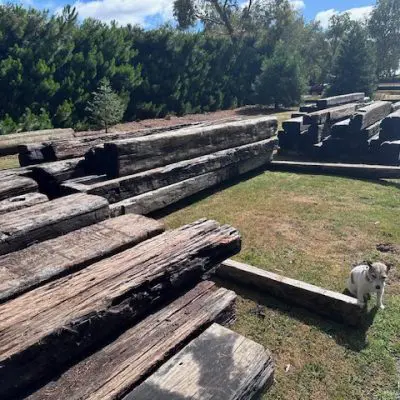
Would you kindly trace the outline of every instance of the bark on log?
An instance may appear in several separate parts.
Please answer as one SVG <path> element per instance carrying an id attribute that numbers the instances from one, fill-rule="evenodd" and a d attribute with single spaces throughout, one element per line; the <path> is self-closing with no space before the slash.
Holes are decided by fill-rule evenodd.
<path id="1" fill-rule="evenodd" d="M 0 255 L 19 250 L 36 242 L 40 242 L 104 220 L 109 217 L 109 208 L 107 200 L 101 197 L 82 194 L 75 194 L 73 195 L 2 215 L 0 215 Z"/>
<path id="2" fill-rule="evenodd" d="M 105 159 L 107 163 L 107 176 L 112 177 L 124 176 L 185 160 L 216 152 L 222 150 L 247 144 L 267 139 L 274 135 L 277 127 L 277 119 L 273 117 L 262 117 L 253 119 L 206 127 L 184 129 L 169 133 L 163 133 L 134 139 L 124 140 L 104 144 Z"/>
<path id="3" fill-rule="evenodd" d="M 361 105 L 358 103 L 352 103 L 330 108 L 321 110 L 308 114 L 303 117 L 304 124 L 313 125 L 323 124 L 328 123 L 334 123 L 352 116 Z"/>
<path id="4" fill-rule="evenodd" d="M 163 232 L 164 228 L 162 223 L 138 215 L 130 214 L 125 216 L 104 221 L 69 233 L 60 237 L 36 244 L 26 249 L 0 256 L 0 303 L 14 298 L 43 284 L 79 270 L 95 262 L 132 247 L 136 244 Z"/>
<path id="5" fill-rule="evenodd" d="M 214 322 L 225 323 L 234 318 L 234 310 L 236 295 L 232 292 L 222 288 L 217 289 L 214 283 L 206 281 L 200 283 L 194 288 L 156 313 L 148 317 L 138 324 L 121 335 L 116 340 L 66 371 L 54 381 L 50 382 L 35 393 L 28 397 L 27 400 L 56 400 L 63 399 L 74 400 L 83 399 L 110 400 L 119 399 L 153 371 L 157 367 L 187 343 L 196 335 Z"/>
<path id="6" fill-rule="evenodd" d="M 85 161 L 82 157 L 81 158 L 73 159 L 42 164 L 37 166 L 32 166 L 32 177 L 35 179 L 39 186 L 40 191 L 52 198 L 59 197 L 61 194 L 61 184 L 65 181 L 77 177 L 82 177 L 85 173 Z"/>
<path id="7" fill-rule="evenodd" d="M 286 171 L 317 174 L 316 173 L 339 175 L 344 176 L 361 177 L 369 179 L 400 179 L 400 167 L 390 167 L 383 165 L 354 164 L 332 163 L 304 162 L 280 161 L 272 161 L 268 166 L 269 170 Z"/>
<path id="8" fill-rule="evenodd" d="M 274 366 L 270 352 L 261 345 L 217 324 L 213 325 L 183 349 L 138 387 L 129 394 L 123 400 L 152 400 L 181 399 L 202 400 L 206 399 L 225 400 L 249 400 L 260 397 L 261 391 L 270 387 L 274 380 Z"/>
<path id="9" fill-rule="evenodd" d="M 38 193 L 28 193 L 20 196 L 13 197 L 0 201 L 0 215 L 25 208 L 35 205 L 44 203 L 48 201 L 48 197 L 46 195 Z"/>
<path id="10" fill-rule="evenodd" d="M 381 127 L 382 132 L 381 133 L 381 137 L 382 141 L 393 141 L 400 140 L 400 110 L 397 110 L 386 117 L 382 120 Z"/>
<path id="11" fill-rule="evenodd" d="M 0 176 L 0 201 L 12 197 L 23 195 L 32 192 L 38 192 L 38 186 L 36 182 L 32 179 L 12 174 L 8 175 L 4 174 L 6 175 Z"/>
<path id="12" fill-rule="evenodd" d="M 84 354 L 90 349 L 129 327 L 139 318 L 153 309 L 156 303 L 161 301 L 196 282 L 205 273 L 227 258 L 240 251 L 240 236 L 236 230 L 228 226 L 220 226 L 214 221 L 201 220 L 173 231 L 169 231 L 110 258 L 101 261 L 73 274 L 30 291 L 0 306 L 0 395 L 2 399 L 11 398 L 25 387 L 44 378 L 49 371 L 53 372 Z"/>
<path id="13" fill-rule="evenodd" d="M 76 191 L 103 196 L 111 203 L 115 203 L 131 197 L 137 196 L 144 193 L 210 172 L 235 164 L 262 156 L 266 156 L 270 157 L 277 144 L 276 137 L 262 141 L 226 150 L 189 160 L 183 161 L 136 174 L 119 178 L 91 183 L 102 178 L 98 177 L 92 177 L 87 184 L 83 179 L 64 182 L 62 186 L 62 193 L 70 193 Z"/>
<path id="14" fill-rule="evenodd" d="M 111 215 L 116 216 L 128 213 L 133 213 L 146 215 L 152 212 L 157 211 L 195 194 L 246 173 L 261 167 L 269 163 L 272 157 L 272 152 L 268 155 L 262 156 L 235 164 L 218 170 L 201 175 L 152 191 L 133 197 L 129 198 L 117 203 L 110 205 Z"/>
<path id="15" fill-rule="evenodd" d="M 390 114 L 391 110 L 391 103 L 382 101 L 378 101 L 366 106 L 358 109 L 357 113 L 351 117 L 350 128 L 351 132 L 358 132 L 367 128 L 379 121 L 383 119 Z"/>
<path id="16" fill-rule="evenodd" d="M 329 107 L 333 107 L 338 106 L 344 104 L 358 102 L 363 102 L 365 97 L 365 93 L 352 93 L 348 94 L 325 98 L 318 100 L 317 101 L 317 107 L 321 110 Z"/>
<path id="17" fill-rule="evenodd" d="M 73 129 L 50 129 L 46 130 L 27 132 L 23 132 L 14 134 L 6 135 L 0 137 L 0 156 L 2 156 L 18 154 L 19 149 L 18 148 L 19 145 L 40 141 L 46 141 L 52 139 L 68 138 L 72 138 L 74 134 Z"/>
<path id="18" fill-rule="evenodd" d="M 280 298 L 292 304 L 306 308 L 323 316 L 353 326 L 358 326 L 364 315 L 362 308 L 358 304 L 357 299 L 335 292 L 328 290 L 300 281 L 285 277 L 248 265 L 231 260 L 227 260 L 221 264 L 217 271 L 218 276 L 224 279 L 231 280 L 242 285 L 246 285 L 254 287 L 260 290 L 264 293 Z"/>

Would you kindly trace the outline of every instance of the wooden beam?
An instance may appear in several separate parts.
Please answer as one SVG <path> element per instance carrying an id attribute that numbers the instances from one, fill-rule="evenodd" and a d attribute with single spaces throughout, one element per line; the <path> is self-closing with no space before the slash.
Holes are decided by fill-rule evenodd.
<path id="1" fill-rule="evenodd" d="M 157 367 L 175 353 L 200 332 L 214 322 L 225 323 L 234 318 L 234 311 L 236 295 L 232 292 L 222 288 L 217 289 L 215 284 L 206 281 L 200 283 L 194 288 L 156 313 L 151 315 L 121 335 L 116 340 L 79 363 L 70 368 L 55 379 L 27 398 L 27 400 L 52 400 L 67 399 L 71 400 L 84 399 L 108 400 L 120 398 L 134 387 Z"/>
<path id="2" fill-rule="evenodd" d="M 348 94 L 337 96 L 330 97 L 317 100 L 317 107 L 320 109 L 325 109 L 325 108 L 338 106 L 344 104 L 355 102 L 360 102 L 364 101 L 365 95 L 365 93 L 352 93 Z"/>
<path id="3" fill-rule="evenodd" d="M 353 177 L 360 177 L 370 179 L 396 179 L 400 178 L 400 167 L 392 167 L 385 165 L 354 164 L 332 163 L 304 162 L 281 161 L 273 161 L 268 164 L 268 169 L 278 171 L 285 171 L 302 173 L 323 174 L 328 174 Z"/>
<path id="4" fill-rule="evenodd" d="M 303 307 L 325 317 L 353 326 L 358 326 L 365 314 L 358 304 L 357 299 L 345 295 L 340 293 L 328 290 L 300 281 L 285 277 L 248 265 L 231 260 L 227 260 L 221 264 L 217 271 L 218 276 L 223 279 L 231 280 L 240 285 L 248 285 L 256 288 L 265 294 L 277 297 L 296 306 Z"/>
<path id="5" fill-rule="evenodd" d="M 378 101 L 364 107 L 358 109 L 356 113 L 351 117 L 350 125 L 349 127 L 351 132 L 358 132 L 367 128 L 379 121 L 383 119 L 391 113 L 391 102 Z"/>
<path id="6" fill-rule="evenodd" d="M 175 230 L 166 232 L 112 257 L 95 263 L 80 271 L 37 288 L 5 303 L 0 306 L 0 398 L 10 398 L 15 393 L 27 386 L 44 378 L 50 371 L 54 371 L 75 360 L 97 345 L 128 328 L 141 317 L 153 310 L 155 305 L 195 283 L 222 261 L 240 251 L 241 242 L 239 233 L 229 226 L 222 226 L 213 221 L 202 220 Z"/>
<path id="7" fill-rule="evenodd" d="M 109 180 L 101 176 L 93 176 L 89 178 L 80 178 L 69 181 L 62 184 L 62 192 L 69 193 L 78 191 L 90 194 L 99 195 L 105 197 L 110 203 L 114 203 L 151 191 L 189 179 L 210 172 L 223 168 L 251 159 L 263 156 L 271 157 L 277 145 L 277 138 L 273 138 L 250 144 L 191 159 L 131 175 Z"/>
<path id="8" fill-rule="evenodd" d="M 381 137 L 382 141 L 393 141 L 400 140 L 400 109 L 392 113 L 385 118 L 383 120 L 381 124 L 381 130 L 382 128 Z"/>
<path id="9" fill-rule="evenodd" d="M 355 113 L 358 108 L 362 106 L 358 103 L 352 103 L 330 108 L 321 110 L 308 114 L 303 117 L 304 124 L 313 125 L 319 125 L 327 123 L 334 123 L 344 119 L 348 118 Z"/>
<path id="10" fill-rule="evenodd" d="M 113 216 L 122 215 L 128 213 L 133 213 L 146 215 L 150 213 L 164 208 L 179 201 L 241 175 L 262 167 L 269 163 L 272 158 L 273 152 L 271 150 L 269 155 L 261 156 L 235 164 L 204 174 L 167 186 L 132 197 L 110 205 L 111 215 Z"/>
<path id="11" fill-rule="evenodd" d="M 29 193 L 22 195 L 13 197 L 0 201 L 0 215 L 35 205 L 44 203 L 48 201 L 48 197 L 42 193 Z"/>
<path id="12" fill-rule="evenodd" d="M 38 185 L 33 179 L 13 174 L 3 174 L 0 178 L 0 201 L 12 197 L 23 195 L 32 192 L 38 192 Z"/>
<path id="13" fill-rule="evenodd" d="M 72 138 L 74 134 L 74 129 L 50 129 L 48 130 L 44 130 L 28 132 L 23 132 L 12 134 L 0 136 L 0 156 L 2 156 L 18 154 L 19 149 L 19 145 L 40 141 L 45 141 L 53 139 L 68 138 Z"/>
<path id="14" fill-rule="evenodd" d="M 57 238 L 33 245 L 26 249 L 0 256 L 0 302 L 4 302 L 43 284 L 79 270 L 95 262 L 127 249 L 164 231 L 163 224 L 154 220 L 132 214 L 108 220 L 69 233 Z"/>
<path id="15" fill-rule="evenodd" d="M 230 400 L 238 400 L 258 398 L 262 390 L 268 388 L 273 384 L 274 374 L 274 367 L 270 352 L 261 345 L 217 324 L 213 325 L 183 349 L 138 387 L 129 394 L 123 400 L 147 400 L 182 399 L 200 400 L 207 399 Z"/>
<path id="16" fill-rule="evenodd" d="M 112 178 L 128 175 L 185 160 L 213 153 L 230 148 L 268 139 L 275 134 L 278 120 L 274 117 L 262 117 L 252 119 L 202 127 L 189 128 L 171 132 L 156 134 L 140 138 L 116 141 L 104 144 L 104 159 L 107 163 L 106 167 L 108 176 Z"/>
<path id="17" fill-rule="evenodd" d="M 101 197 L 82 194 L 76 194 L 33 206 L 6 214 L 0 215 L 0 255 L 25 248 L 34 243 L 43 241 L 101 221 L 109 217 L 109 206 L 107 200 Z"/>

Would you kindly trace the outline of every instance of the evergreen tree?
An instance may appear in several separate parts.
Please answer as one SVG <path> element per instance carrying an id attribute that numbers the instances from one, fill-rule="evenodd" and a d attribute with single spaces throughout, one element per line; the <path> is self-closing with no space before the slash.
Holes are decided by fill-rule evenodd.
<path id="1" fill-rule="evenodd" d="M 86 109 L 89 114 L 91 119 L 98 125 L 104 128 L 108 132 L 109 125 L 115 124 L 121 121 L 123 117 L 126 108 L 117 94 L 111 89 L 110 83 L 107 79 L 103 79 L 100 83 L 98 91 L 93 93 L 93 100 L 90 101 Z"/>
<path id="2" fill-rule="evenodd" d="M 264 60 L 262 66 L 260 75 L 256 79 L 254 87 L 256 98 L 259 103 L 269 105 L 274 104 L 277 109 L 280 105 L 287 106 L 291 106 L 299 103 L 302 95 L 305 89 L 304 78 L 302 74 L 302 69 L 297 54 L 287 49 L 284 43 L 279 42 L 271 58 Z"/>
<path id="3" fill-rule="evenodd" d="M 364 92 L 368 95 L 372 95 L 376 79 L 375 74 L 375 67 L 374 54 L 370 43 L 367 36 L 365 28 L 360 23 L 354 23 L 351 29 L 344 37 L 339 45 L 334 62 L 330 84 L 328 91 L 329 95 L 337 95 L 354 92 Z"/>

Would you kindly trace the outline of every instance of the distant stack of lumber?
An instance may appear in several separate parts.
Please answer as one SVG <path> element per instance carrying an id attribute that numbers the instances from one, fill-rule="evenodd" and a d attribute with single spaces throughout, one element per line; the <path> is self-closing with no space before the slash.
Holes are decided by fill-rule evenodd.
<path id="1" fill-rule="evenodd" d="M 321 144 L 317 146 L 321 157 L 332 159 L 360 161 L 365 161 L 369 159 L 369 148 L 371 140 L 373 141 L 379 133 L 382 120 L 390 114 L 392 110 L 392 104 L 389 102 L 378 101 L 359 109 L 349 118 L 337 123 L 332 126 L 330 136 L 324 139 Z"/>
<path id="2" fill-rule="evenodd" d="M 356 112 L 356 110 L 364 104 L 365 98 L 365 93 L 353 93 L 349 94 L 321 99 L 317 101 L 314 108 L 300 108 L 300 114 L 294 114 L 290 120 L 283 122 L 283 130 L 278 133 L 280 151 L 284 153 L 291 152 L 298 154 L 312 155 L 315 145 L 325 138 L 330 135 L 330 130 L 333 124 L 349 117 Z"/>
<path id="3" fill-rule="evenodd" d="M 93 174 L 68 180 L 60 185 L 63 194 L 80 192 L 104 196 L 111 204 L 111 211 L 114 216 L 131 212 L 141 214 L 149 214 L 204 190 L 266 165 L 271 161 L 277 142 L 276 136 L 277 120 L 271 116 L 188 128 L 129 139 L 107 142 L 103 145 L 94 147 L 86 154 L 85 163 Z M 43 166 L 36 166 L 37 173 Z"/>
<path id="4" fill-rule="evenodd" d="M 146 398 L 149 389 L 157 399 L 154 382 L 158 382 L 166 367 L 171 373 L 160 389 L 160 396 L 169 392 L 193 397 L 199 392 L 208 398 L 218 396 L 220 400 L 251 398 L 273 383 L 274 366 L 269 352 L 261 346 L 219 325 L 228 324 L 235 319 L 235 293 L 205 280 L 220 263 L 240 251 L 241 241 L 239 233 L 232 227 L 209 220 L 203 220 L 166 232 L 159 222 L 133 214 L 98 222 L 94 220 L 87 226 L 77 225 L 78 203 L 96 203 L 96 196 L 78 194 L 49 202 L 55 206 L 47 210 L 31 209 L 27 217 L 20 216 L 28 232 L 48 232 L 41 236 L 33 235 L 39 241 L 28 248 L 4 248 L 0 261 L 0 398 L 5 399 L 97 399 Z M 61 227 L 68 219 L 71 232 L 63 236 L 64 231 L 53 226 Z M 15 224 L 7 227 L 7 233 L 15 232 L 24 230 Z M 191 379 L 199 372 L 210 379 Z"/>

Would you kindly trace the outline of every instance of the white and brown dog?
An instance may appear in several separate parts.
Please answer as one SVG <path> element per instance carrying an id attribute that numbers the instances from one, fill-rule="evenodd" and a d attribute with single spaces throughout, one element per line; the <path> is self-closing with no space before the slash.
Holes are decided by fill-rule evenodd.
<path id="1" fill-rule="evenodd" d="M 371 293 L 377 293 L 377 305 L 380 309 L 384 309 L 383 298 L 386 281 L 390 267 L 380 262 L 376 262 L 374 263 L 368 263 L 356 266 L 351 272 L 348 282 L 348 289 L 353 296 L 357 297 L 360 307 L 365 308 Z"/>

